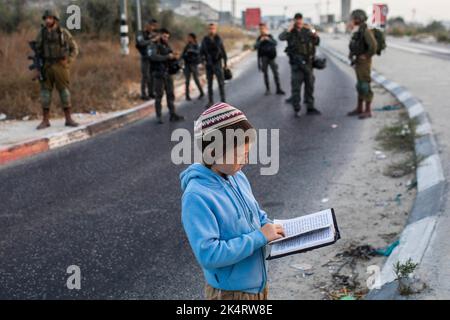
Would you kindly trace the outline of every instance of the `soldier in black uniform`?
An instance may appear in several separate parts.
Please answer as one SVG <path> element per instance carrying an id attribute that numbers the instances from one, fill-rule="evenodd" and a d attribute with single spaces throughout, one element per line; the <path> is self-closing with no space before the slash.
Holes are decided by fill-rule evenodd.
<path id="1" fill-rule="evenodd" d="M 178 59 L 177 55 L 173 53 L 172 49 L 169 45 L 170 32 L 166 29 L 161 29 L 159 39 L 154 46 L 150 53 L 151 66 L 154 86 L 155 88 L 155 104 L 157 119 L 158 123 L 162 124 L 162 107 L 161 103 L 164 92 L 166 93 L 167 103 L 169 109 L 171 122 L 184 120 L 184 117 L 177 114 L 176 115 L 174 102 L 175 100 L 173 75 L 171 73 L 171 68 L 170 64 L 175 63 Z"/>
<path id="2" fill-rule="evenodd" d="M 280 41 L 288 41 L 288 46 L 286 50 L 289 57 L 291 68 L 291 80 L 292 102 L 297 118 L 300 114 L 301 90 L 303 83 L 305 84 L 304 95 L 308 115 L 321 115 L 320 111 L 315 108 L 314 103 L 314 83 L 313 64 L 316 46 L 319 45 L 320 39 L 316 33 L 313 33 L 310 27 L 304 25 L 302 14 L 298 13 L 294 16 L 294 21 L 289 28 L 281 33 L 279 37 Z"/>
<path id="3" fill-rule="evenodd" d="M 149 51 L 153 45 L 157 41 L 158 33 L 156 32 L 157 26 L 157 20 L 151 18 L 146 25 L 144 31 L 138 32 L 136 39 L 136 46 L 141 56 L 141 99 L 146 100 L 152 99 L 155 97 L 154 92 L 154 86 L 152 77 L 151 66 L 151 62 L 149 58 Z"/>
<path id="4" fill-rule="evenodd" d="M 197 36 L 193 33 L 188 34 L 188 42 L 183 51 L 182 56 L 184 60 L 184 71 L 186 87 L 186 100 L 190 101 L 190 81 L 192 76 L 197 87 L 200 93 L 199 100 L 204 97 L 204 93 L 199 80 L 199 75 L 198 66 L 201 62 L 200 47 L 197 42 Z"/>
<path id="5" fill-rule="evenodd" d="M 208 86 L 208 95 L 209 101 L 207 107 L 208 107 L 214 104 L 213 87 L 213 77 L 216 76 L 219 88 L 220 96 L 222 102 L 226 102 L 225 94 L 224 75 L 223 69 L 227 67 L 227 56 L 222 39 L 217 33 L 217 24 L 211 23 L 208 28 L 208 34 L 204 38 L 201 45 L 201 52 L 206 64 L 206 71 Z"/>
<path id="6" fill-rule="evenodd" d="M 254 46 L 257 51 L 258 57 L 258 68 L 263 72 L 264 76 L 264 80 L 266 88 L 266 95 L 270 94 L 269 67 L 272 71 L 276 86 L 276 94 L 280 95 L 284 95 L 285 93 L 281 88 L 278 68 L 278 64 L 276 63 L 277 51 L 277 42 L 271 34 L 269 33 L 267 25 L 264 23 L 259 24 L 260 34 Z"/>

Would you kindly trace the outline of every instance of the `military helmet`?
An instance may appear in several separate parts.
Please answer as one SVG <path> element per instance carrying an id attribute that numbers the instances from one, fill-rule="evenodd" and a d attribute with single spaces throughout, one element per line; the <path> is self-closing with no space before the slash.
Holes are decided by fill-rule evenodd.
<path id="1" fill-rule="evenodd" d="M 351 13 L 351 17 L 354 19 L 358 19 L 362 21 L 366 21 L 368 19 L 367 15 L 365 11 L 360 9 L 356 9 Z"/>
<path id="2" fill-rule="evenodd" d="M 53 17 L 57 20 L 59 21 L 60 20 L 60 16 L 57 10 L 52 9 L 48 9 L 44 11 L 42 18 L 44 20 L 48 17 Z"/>

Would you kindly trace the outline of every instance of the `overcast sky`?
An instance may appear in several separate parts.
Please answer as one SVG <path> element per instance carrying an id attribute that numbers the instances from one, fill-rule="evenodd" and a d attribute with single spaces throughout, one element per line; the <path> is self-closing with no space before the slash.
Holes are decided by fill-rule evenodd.
<path id="1" fill-rule="evenodd" d="M 390 16 L 402 16 L 410 22 L 413 18 L 413 11 L 415 8 L 415 21 L 425 23 L 434 20 L 450 20 L 450 0 L 382 0 L 378 1 L 370 0 L 352 0 L 352 8 L 362 8 L 367 10 L 373 3 L 385 3 L 389 5 L 390 12 Z M 335 13 L 340 17 L 340 0 L 245 0 L 236 0 L 238 14 L 247 7 L 259 7 L 263 10 L 263 15 L 279 15 L 285 13 L 290 16 L 295 12 L 299 11 L 317 21 L 319 9 L 322 15 L 327 13 L 327 2 L 329 2 L 328 6 L 330 14 Z M 217 9 L 227 11 L 231 10 L 231 0 L 207 0 L 206 2 Z"/>

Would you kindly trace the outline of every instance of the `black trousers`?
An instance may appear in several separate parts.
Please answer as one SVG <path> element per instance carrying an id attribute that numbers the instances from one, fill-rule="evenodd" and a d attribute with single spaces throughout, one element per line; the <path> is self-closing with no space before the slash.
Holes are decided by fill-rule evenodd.
<path id="1" fill-rule="evenodd" d="M 280 89 L 280 81 L 279 76 L 278 65 L 275 60 L 276 59 L 270 59 L 267 57 L 263 56 L 262 58 L 261 56 L 261 65 L 262 71 L 264 75 L 264 80 L 266 88 L 268 91 L 270 89 L 269 72 L 269 66 L 272 71 L 272 72 L 277 89 Z"/>
<path id="2" fill-rule="evenodd" d="M 151 63 L 149 59 L 147 58 L 142 57 L 141 60 L 141 95 L 144 96 L 153 96 L 154 94 L 154 89 L 153 78 L 151 68 Z"/>
<path id="3" fill-rule="evenodd" d="M 175 103 L 174 84 L 173 77 L 168 74 L 160 75 L 162 74 L 153 74 L 153 80 L 155 92 L 155 106 L 157 117 L 162 117 L 162 99 L 165 92 L 166 94 L 167 104 L 170 114 L 175 114 L 175 108 L 174 101 Z"/>
<path id="4" fill-rule="evenodd" d="M 191 76 L 192 76 L 197 87 L 201 94 L 203 94 L 203 91 L 199 78 L 198 64 L 185 64 L 184 70 L 186 89 L 186 97 L 190 97 L 190 86 Z"/>
<path id="5" fill-rule="evenodd" d="M 211 64 L 207 64 L 206 68 L 206 72 L 208 85 L 208 96 L 210 104 L 214 103 L 213 84 L 214 75 L 216 78 L 218 83 L 221 101 L 222 102 L 226 102 L 225 91 L 224 76 L 222 64 L 221 62 L 210 65 Z"/>

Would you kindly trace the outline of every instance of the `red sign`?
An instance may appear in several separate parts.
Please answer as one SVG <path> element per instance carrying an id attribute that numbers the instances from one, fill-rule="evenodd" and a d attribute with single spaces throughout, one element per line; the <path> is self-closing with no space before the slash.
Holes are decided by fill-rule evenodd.
<path id="1" fill-rule="evenodd" d="M 256 29 L 259 25 L 261 22 L 261 12 L 260 8 L 247 8 L 245 12 L 245 27 L 248 29 Z"/>
<path id="2" fill-rule="evenodd" d="M 372 25 L 378 27 L 383 28 L 386 26 L 387 20 L 388 10 L 388 6 L 385 4 L 374 4 L 373 7 L 372 21 Z"/>

